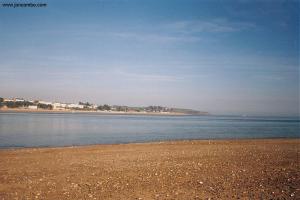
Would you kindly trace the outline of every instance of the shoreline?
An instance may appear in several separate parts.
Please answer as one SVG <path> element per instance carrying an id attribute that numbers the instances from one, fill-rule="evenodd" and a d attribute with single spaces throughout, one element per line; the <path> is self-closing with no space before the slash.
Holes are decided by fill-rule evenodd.
<path id="1" fill-rule="evenodd" d="M 221 139 L 217 138 L 209 139 L 187 139 L 169 140 L 147 141 L 130 142 L 118 143 L 110 143 L 88 144 L 77 145 L 55 146 L 23 146 L 15 147 L 17 146 L 5 147 L 0 147 L 0 151 L 10 150 L 12 151 L 16 150 L 29 149 L 54 149 L 75 148 L 85 148 L 94 147 L 109 146 L 130 145 L 153 145 L 157 144 L 174 143 L 183 143 L 204 142 L 215 143 L 230 142 L 228 143 L 237 142 L 264 142 L 280 140 L 298 140 L 300 143 L 300 138 L 298 137 L 293 138 L 291 137 L 265 137 L 263 138 L 230 138 L 226 139 L 222 138 Z"/>
<path id="2" fill-rule="evenodd" d="M 181 113 L 159 112 L 133 112 L 113 111 L 91 111 L 71 110 L 48 110 L 40 109 L 36 110 L 28 109 L 0 109 L 0 113 L 36 113 L 55 114 L 90 114 L 109 115 L 136 115 L 163 116 L 192 116 L 191 114 Z M 203 116 L 204 116 L 209 114 L 203 114 Z"/>
<path id="3" fill-rule="evenodd" d="M 80 147 L 41 148 L 27 148 L 12 150 L 0 150 L 0 199 L 138 199 L 142 200 L 149 199 L 290 199 L 296 199 L 300 194 L 299 147 L 300 139 L 263 139 L 261 140 L 208 140 L 178 141 L 109 145 L 95 145 Z"/>

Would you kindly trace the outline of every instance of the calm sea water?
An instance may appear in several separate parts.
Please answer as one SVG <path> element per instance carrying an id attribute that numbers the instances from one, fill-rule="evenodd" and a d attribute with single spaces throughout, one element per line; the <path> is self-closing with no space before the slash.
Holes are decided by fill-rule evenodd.
<path id="1" fill-rule="evenodd" d="M 187 139 L 218 139 L 241 138 L 295 138 L 299 137 L 299 127 L 300 123 L 299 118 L 257 117 L 201 116 L 147 116 L 125 115 L 74 114 L 61 114 L 29 113 L 0 113 L 0 148 L 15 147 L 59 146 L 123 143 Z"/>

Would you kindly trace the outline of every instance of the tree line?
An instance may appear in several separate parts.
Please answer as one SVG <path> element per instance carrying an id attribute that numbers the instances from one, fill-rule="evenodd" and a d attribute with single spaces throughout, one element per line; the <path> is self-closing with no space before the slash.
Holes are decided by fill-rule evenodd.
<path id="1" fill-rule="evenodd" d="M 2 107 L 6 106 L 8 108 L 20 108 L 32 106 L 36 105 L 37 107 L 38 108 L 52 110 L 53 108 L 53 106 L 49 104 L 43 104 L 35 102 L 35 103 L 27 101 L 23 100 L 25 101 L 4 101 L 4 98 L 0 97 L 0 107 Z"/>

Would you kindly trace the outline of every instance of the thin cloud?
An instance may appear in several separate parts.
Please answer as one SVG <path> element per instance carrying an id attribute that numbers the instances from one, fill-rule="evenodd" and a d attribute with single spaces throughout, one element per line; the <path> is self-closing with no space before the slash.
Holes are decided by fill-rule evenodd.
<path id="1" fill-rule="evenodd" d="M 134 40 L 143 42 L 164 43 L 169 43 L 190 42 L 190 43 L 202 41 L 202 39 L 197 33 L 205 32 L 214 33 L 227 33 L 243 31 L 247 30 L 256 29 L 258 25 L 248 22 L 242 22 L 230 21 L 226 19 L 221 19 L 217 19 L 207 20 L 184 20 L 163 24 L 158 25 L 160 32 L 150 32 L 114 32 L 109 34 L 109 35 L 123 39 Z"/>
<path id="2" fill-rule="evenodd" d="M 164 43 L 183 42 L 197 42 L 201 40 L 199 37 L 191 36 L 178 36 L 172 35 L 156 34 L 152 33 L 148 34 L 142 33 L 124 32 L 120 32 L 118 33 L 114 33 L 111 35 L 124 39 L 130 39 L 134 40 L 141 41 Z"/>
<path id="3" fill-rule="evenodd" d="M 182 33 L 195 33 L 206 32 L 217 33 L 236 32 L 253 29 L 257 27 L 255 24 L 248 22 L 238 22 L 230 21 L 226 19 L 213 19 L 211 20 L 186 20 L 178 21 L 171 23 L 167 24 L 166 26 L 169 30 Z"/>
<path id="4" fill-rule="evenodd" d="M 122 70 L 116 70 L 113 72 L 121 77 L 119 78 L 123 78 L 133 80 L 150 81 L 154 81 L 171 82 L 183 80 L 180 77 L 167 75 L 153 74 L 151 74 L 135 73 L 120 71 Z"/>

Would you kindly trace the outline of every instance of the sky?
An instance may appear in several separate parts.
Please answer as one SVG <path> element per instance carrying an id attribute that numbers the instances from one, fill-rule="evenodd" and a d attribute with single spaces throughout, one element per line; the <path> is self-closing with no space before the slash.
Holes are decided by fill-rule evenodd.
<path id="1" fill-rule="evenodd" d="M 86 101 L 99 104 L 138 106 L 158 105 L 172 107 L 189 108 L 209 112 L 213 114 L 283 115 L 299 115 L 299 0 L 282 1 L 214 0 L 209 1 L 201 0 L 96 0 L 82 1 L 51 0 L 37 1 L 33 0 L 29 2 L 48 3 L 46 8 L 5 8 L 0 6 L 0 97 L 22 97 L 28 99 L 41 99 L 50 101 L 71 102 Z M 1 0 L 0 3 L 14 2 L 10 0 Z"/>

